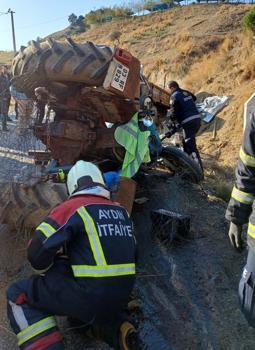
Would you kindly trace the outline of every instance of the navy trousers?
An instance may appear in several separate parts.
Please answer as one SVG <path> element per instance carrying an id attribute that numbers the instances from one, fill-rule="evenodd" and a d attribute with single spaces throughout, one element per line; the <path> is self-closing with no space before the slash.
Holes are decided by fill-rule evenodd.
<path id="1" fill-rule="evenodd" d="M 24 280 L 18 281 L 11 285 L 7 291 L 8 307 L 8 316 L 12 329 L 17 335 L 19 348 L 23 350 L 60 350 L 64 349 L 61 337 L 54 315 L 63 316 L 67 316 L 81 322 L 85 325 L 101 325 L 105 323 L 116 323 L 117 328 L 119 320 L 118 316 L 127 304 L 134 282 L 134 277 L 125 276 L 107 279 L 97 278 L 86 279 L 86 283 L 80 283 L 74 277 L 68 261 L 63 260 L 59 260 L 43 275 L 36 275 Z"/>
<path id="2" fill-rule="evenodd" d="M 241 309 L 247 320 L 250 325 L 255 328 L 255 307 L 254 309 L 255 303 L 255 251 L 249 247 L 249 250 L 246 264 L 243 270 L 242 276 L 239 285 L 239 297 L 240 305 Z"/>

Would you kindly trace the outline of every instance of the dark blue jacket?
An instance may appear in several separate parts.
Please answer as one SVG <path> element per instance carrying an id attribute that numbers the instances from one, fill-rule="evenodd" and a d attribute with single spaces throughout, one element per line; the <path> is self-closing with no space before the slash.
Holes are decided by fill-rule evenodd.
<path id="1" fill-rule="evenodd" d="M 174 92 L 171 96 L 170 100 L 171 110 L 171 119 L 176 120 L 181 124 L 184 124 L 193 120 L 200 118 L 200 115 L 196 107 L 195 103 L 196 97 L 190 92 L 185 90 L 179 89 L 178 90 Z"/>
<path id="2" fill-rule="evenodd" d="M 248 231 L 248 237 L 247 241 L 249 246 L 255 247 L 255 117 L 253 113 L 247 121 L 243 137 L 242 145 L 240 150 L 238 163 L 236 169 L 236 180 L 227 209 L 226 215 L 226 219 L 237 225 L 243 225 L 249 222 Z"/>
<path id="3" fill-rule="evenodd" d="M 102 280 L 106 277 L 106 279 L 119 278 L 115 276 L 120 276 L 127 277 L 129 281 L 134 281 L 135 249 L 135 242 L 133 224 L 124 208 L 117 204 L 109 200 L 102 197 L 89 195 L 78 195 L 70 198 L 58 206 L 54 208 L 41 224 L 37 228 L 29 244 L 28 251 L 28 258 L 33 268 L 38 270 L 47 268 L 53 263 L 58 251 L 64 249 L 74 273 L 76 277 L 86 277 L 80 279 L 80 281 L 92 277 L 96 277 Z M 82 267 L 83 272 L 81 276 L 79 267 Z"/>

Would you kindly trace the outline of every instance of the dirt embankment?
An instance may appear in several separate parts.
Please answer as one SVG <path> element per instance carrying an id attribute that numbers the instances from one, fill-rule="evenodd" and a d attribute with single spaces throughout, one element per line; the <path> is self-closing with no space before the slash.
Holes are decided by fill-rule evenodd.
<path id="1" fill-rule="evenodd" d="M 77 41 L 90 40 L 98 43 L 115 44 L 127 49 L 140 59 L 145 68 L 145 72 L 152 81 L 163 86 L 167 80 L 176 79 L 185 87 L 195 92 L 206 91 L 213 94 L 233 96 L 230 105 L 219 115 L 222 119 L 216 140 L 211 141 L 211 132 L 199 137 L 199 146 L 206 159 L 212 159 L 210 166 L 217 161 L 217 166 L 227 170 L 235 164 L 242 136 L 243 104 L 254 91 L 255 87 L 255 61 L 254 38 L 243 31 L 243 16 L 251 9 L 251 5 L 196 5 L 175 8 L 161 13 L 157 13 L 137 18 L 104 24 L 75 37 Z M 109 34 L 116 30 L 121 32 L 119 43 L 111 41 Z"/>

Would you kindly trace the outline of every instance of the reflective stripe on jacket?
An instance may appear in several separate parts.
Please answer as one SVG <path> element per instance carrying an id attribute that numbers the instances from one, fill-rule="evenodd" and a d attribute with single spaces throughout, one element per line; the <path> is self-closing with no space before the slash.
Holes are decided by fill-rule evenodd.
<path id="1" fill-rule="evenodd" d="M 177 120 L 179 124 L 183 124 L 193 120 L 196 119 L 200 118 L 200 115 L 198 111 L 195 103 L 196 97 L 190 92 L 185 90 L 179 89 L 173 93 L 170 98 L 170 110 L 171 118 Z"/>
<path id="2" fill-rule="evenodd" d="M 55 208 L 50 214 L 37 228 L 28 249 L 28 257 L 33 267 L 38 270 L 46 268 L 52 264 L 53 260 L 58 252 L 65 255 L 69 260 L 75 277 L 115 277 L 135 274 L 135 242 L 133 224 L 128 215 L 125 209 L 109 200 L 96 196 L 83 195 L 72 197 L 61 205 Z"/>
<path id="3" fill-rule="evenodd" d="M 233 223 L 241 225 L 250 222 L 248 231 L 248 235 L 253 239 L 255 239 L 255 229 L 254 231 L 255 220 L 253 208 L 253 204 L 255 197 L 255 120 L 253 115 L 248 121 L 245 129 L 241 148 L 239 154 L 239 160 L 236 169 L 236 181 L 231 196 L 226 213 L 226 218 Z"/>

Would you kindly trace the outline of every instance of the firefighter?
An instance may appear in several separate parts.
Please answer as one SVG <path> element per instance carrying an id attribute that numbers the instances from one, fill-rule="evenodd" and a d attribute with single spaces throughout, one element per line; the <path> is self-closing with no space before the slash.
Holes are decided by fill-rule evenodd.
<path id="1" fill-rule="evenodd" d="M 233 247 L 240 253 L 245 247 L 242 237 L 242 233 L 243 225 L 248 223 L 247 239 L 248 249 L 248 255 L 246 265 L 243 270 L 239 285 L 239 299 L 241 309 L 250 325 L 255 327 L 255 311 L 254 307 L 255 297 L 255 212 L 253 208 L 253 202 L 255 198 L 255 117 L 253 113 L 246 124 L 242 144 L 239 155 L 239 159 L 236 170 L 236 180 L 228 206 L 226 214 L 227 221 L 230 221 L 229 233 L 228 233 L 230 241 Z"/>
<path id="2" fill-rule="evenodd" d="M 196 144 L 196 135 L 201 125 L 201 116 L 198 111 L 195 104 L 196 98 L 192 93 L 186 90 L 181 89 L 176 81 L 169 81 L 168 84 L 168 90 L 170 94 L 170 109 L 168 115 L 172 122 L 176 122 L 183 128 L 184 144 L 184 151 L 203 169 L 201 158 L 198 150 Z"/>
<path id="3" fill-rule="evenodd" d="M 33 99 L 27 97 L 25 93 L 17 90 L 15 86 L 16 85 L 11 85 L 11 94 L 15 102 L 16 105 L 17 103 L 18 117 L 17 130 L 17 134 L 21 136 L 26 134 L 27 130 L 29 126 L 34 105 Z"/>
<path id="4" fill-rule="evenodd" d="M 8 112 L 10 99 L 10 83 L 8 78 L 6 74 L 6 67 L 2 65 L 0 72 L 0 113 L 2 124 L 2 131 L 9 131 L 7 127 Z"/>
<path id="5" fill-rule="evenodd" d="M 38 273 L 27 279 L 18 281 L 11 285 L 7 291 L 8 307 L 8 315 L 11 326 L 17 336 L 19 348 L 23 350 L 59 350 L 64 348 L 61 336 L 54 315 L 68 316 L 87 325 L 118 324 L 125 337 L 132 332 L 132 326 L 127 322 L 121 323 L 121 311 L 127 305 L 135 279 L 135 242 L 133 225 L 126 210 L 109 199 L 110 194 L 105 185 L 101 172 L 93 163 L 78 161 L 69 171 L 67 179 L 67 186 L 70 197 L 66 201 L 54 208 L 41 224 L 36 229 L 28 245 L 28 259 L 32 266 Z M 125 345 L 127 340 L 122 338 Z"/>
<path id="6" fill-rule="evenodd" d="M 36 110 L 36 123 L 38 124 L 42 124 L 45 114 L 45 108 L 47 104 L 49 98 L 49 94 L 45 87 L 37 87 L 34 91 L 36 98 L 36 104 L 35 102 Z"/>

